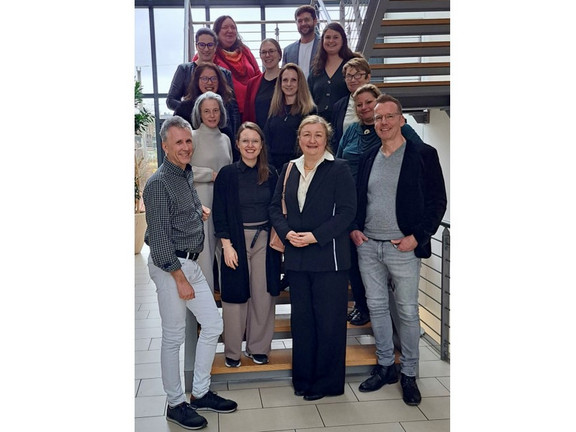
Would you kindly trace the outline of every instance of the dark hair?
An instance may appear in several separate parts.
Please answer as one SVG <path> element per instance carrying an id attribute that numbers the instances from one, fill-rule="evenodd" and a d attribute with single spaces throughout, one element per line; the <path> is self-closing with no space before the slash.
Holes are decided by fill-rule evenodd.
<path id="1" fill-rule="evenodd" d="M 216 91 L 222 98 L 225 105 L 226 105 L 233 99 L 233 93 L 228 84 L 224 75 L 220 69 L 220 67 L 212 63 L 204 63 L 196 66 L 192 75 L 184 100 L 196 100 L 197 97 L 202 94 L 199 85 L 199 80 L 202 73 L 205 69 L 210 69 L 214 71 L 218 78 L 218 87 Z"/>
<path id="2" fill-rule="evenodd" d="M 344 29 L 338 22 L 330 22 L 323 30 L 318 50 L 313 60 L 312 71 L 312 75 L 320 75 L 325 68 L 326 62 L 328 56 L 323 46 L 323 43 L 325 35 L 328 30 L 332 30 L 338 32 L 342 38 L 343 43 L 338 55 L 345 61 L 355 57 L 363 57 L 362 54 L 353 52 L 348 45 L 348 40 Z"/>
<path id="3" fill-rule="evenodd" d="M 199 29 L 198 29 L 196 33 L 195 34 L 195 42 L 198 43 L 198 40 L 201 35 L 207 35 L 211 36 L 214 40 L 214 41 L 217 45 L 218 39 L 216 33 L 211 29 L 207 27 L 203 27 Z"/>
<path id="4" fill-rule="evenodd" d="M 303 5 L 299 7 L 298 7 L 295 12 L 295 20 L 300 15 L 304 13 L 310 13 L 313 20 L 316 20 L 317 18 L 316 12 L 315 8 L 309 5 Z"/>
<path id="5" fill-rule="evenodd" d="M 229 51 L 233 51 L 239 48 L 243 48 L 250 49 L 242 42 L 240 34 L 238 33 L 238 29 L 237 25 L 235 21 L 231 16 L 227 15 L 222 15 L 215 20 L 213 26 L 214 32 L 218 35 L 222 27 L 223 23 L 226 19 L 231 19 L 235 26 L 236 26 L 237 36 L 236 40 L 231 47 L 230 47 L 225 50 Z M 222 49 L 220 42 L 218 42 L 218 48 Z"/>
<path id="6" fill-rule="evenodd" d="M 239 147 L 238 144 L 240 137 L 241 133 L 246 129 L 256 131 L 260 135 L 261 143 L 261 150 L 257 158 L 258 180 L 259 185 L 263 183 L 268 180 L 270 173 L 270 169 L 268 164 L 267 147 L 265 141 L 265 137 L 263 132 L 259 126 L 253 122 L 247 121 L 241 124 L 236 135 L 236 146 Z"/>

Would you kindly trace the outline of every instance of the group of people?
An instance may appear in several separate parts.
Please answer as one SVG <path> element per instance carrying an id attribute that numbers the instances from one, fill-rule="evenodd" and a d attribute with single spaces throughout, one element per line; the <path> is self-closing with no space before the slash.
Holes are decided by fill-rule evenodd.
<path id="1" fill-rule="evenodd" d="M 224 413 L 236 411 L 237 403 L 210 392 L 210 372 L 219 336 L 223 336 L 226 367 L 241 367 L 243 355 L 256 364 L 268 364 L 274 330 L 275 300 L 281 290 L 281 272 L 290 284 L 293 381 L 294 393 L 308 401 L 344 394 L 347 321 L 356 326 L 372 322 L 378 363 L 358 390 L 373 391 L 400 380 L 405 403 L 418 406 L 421 396 L 416 383 L 420 329 L 418 310 L 418 285 L 421 259 L 431 256 L 430 240 L 441 222 L 447 203 L 444 181 L 436 149 L 424 143 L 403 117 L 401 102 L 370 85 L 371 68 L 363 56 L 350 50 L 344 29 L 337 23 L 329 23 L 320 35 L 316 34 L 317 19 L 314 7 L 303 5 L 294 12 L 300 39 L 283 50 L 275 39 L 265 39 L 260 45 L 263 73 L 248 47 L 241 42 L 234 19 L 223 15 L 214 22 L 213 30 L 202 28 L 196 34 L 197 56 L 177 69 L 166 101 L 175 114 L 163 122 L 160 133 L 166 158 L 147 183 L 143 194 L 148 225 L 145 241 L 150 247 L 149 270 L 157 289 L 162 326 L 161 364 L 163 385 L 168 397 L 167 419 L 189 429 L 203 428 L 208 422 L 196 411 L 209 410 Z M 201 329 L 197 335 L 192 393 L 188 403 L 181 386 L 179 352 L 186 333 L 186 309 L 190 310 Z M 401 371 L 394 366 L 393 325 L 397 329 L 401 347 Z M 274 228 L 286 247 L 283 254 L 269 246 L 270 229 Z M 218 312 L 213 294 L 216 287 L 221 291 L 222 317 Z M 355 308 L 348 312 L 348 285 L 354 294 Z"/>

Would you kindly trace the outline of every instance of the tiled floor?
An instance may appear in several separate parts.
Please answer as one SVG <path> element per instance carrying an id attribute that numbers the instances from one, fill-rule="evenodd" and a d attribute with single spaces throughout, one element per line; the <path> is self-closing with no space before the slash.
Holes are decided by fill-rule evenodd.
<path id="1" fill-rule="evenodd" d="M 208 419 L 208 427 L 202 430 L 218 432 L 262 432 L 266 431 L 295 432 L 445 432 L 450 430 L 450 365 L 441 360 L 425 341 L 421 339 L 421 357 L 418 384 L 423 397 L 422 402 L 418 407 L 409 407 L 403 403 L 399 384 L 385 386 L 377 392 L 361 393 L 357 390 L 359 383 L 366 377 L 350 377 L 343 396 L 325 398 L 311 403 L 295 396 L 289 380 L 216 383 L 211 387 L 224 397 L 235 399 L 239 405 L 238 411 L 231 414 L 201 413 Z M 149 277 L 147 268 L 148 248 L 144 246 L 142 253 L 135 256 L 135 339 L 135 432 L 177 432 L 185 430 L 165 420 L 166 397 L 162 388 L 160 369 L 160 347 L 161 329 L 154 284 Z M 358 336 L 350 343 L 371 343 L 371 336 Z M 290 347 L 290 340 L 275 341 L 275 347 Z"/>

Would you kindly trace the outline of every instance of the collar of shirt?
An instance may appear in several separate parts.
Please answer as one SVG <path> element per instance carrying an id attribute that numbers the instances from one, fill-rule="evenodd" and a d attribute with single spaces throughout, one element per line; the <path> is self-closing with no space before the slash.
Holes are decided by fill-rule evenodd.
<path id="1" fill-rule="evenodd" d="M 190 164 L 187 164 L 184 170 L 173 163 L 165 156 L 164 158 L 163 165 L 165 165 L 165 168 L 166 172 L 175 175 L 180 176 L 187 177 L 192 174 L 192 169 Z"/>
<path id="2" fill-rule="evenodd" d="M 253 169 L 257 169 L 257 166 L 251 167 L 245 164 L 245 163 L 241 158 L 238 162 L 238 168 L 241 172 L 245 172 L 247 170 Z"/>
<path id="3" fill-rule="evenodd" d="M 305 176 L 304 163 L 304 155 L 303 155 L 298 158 L 290 161 L 295 163 L 295 165 L 297 169 L 298 169 L 302 176 Z M 325 160 L 330 160 L 330 161 L 334 160 L 334 156 L 328 151 L 326 149 L 323 155 L 320 159 L 319 159 L 315 165 L 313 170 L 311 171 L 315 172 L 317 167 Z"/>

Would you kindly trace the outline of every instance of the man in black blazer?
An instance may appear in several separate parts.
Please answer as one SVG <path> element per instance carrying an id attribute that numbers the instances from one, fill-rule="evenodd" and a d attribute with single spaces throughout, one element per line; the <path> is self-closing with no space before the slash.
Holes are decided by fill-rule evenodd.
<path id="1" fill-rule="evenodd" d="M 361 276 L 366 289 L 366 295 L 375 339 L 378 362 L 369 378 L 360 385 L 359 390 L 364 392 L 375 391 L 384 385 L 397 382 L 399 378 L 395 365 L 392 323 L 389 307 L 388 280 L 392 285 L 400 322 L 395 323 L 401 343 L 401 383 L 404 402 L 409 405 L 418 405 L 422 399 L 415 379 L 419 360 L 418 346 L 420 334 L 418 292 L 421 258 L 431 257 L 430 237 L 437 231 L 446 209 L 447 201 L 445 186 L 437 151 L 431 146 L 406 139 L 400 132 L 405 122 L 400 101 L 388 95 L 382 95 L 377 98 L 374 111 L 375 129 L 383 145 L 366 153 L 361 157 L 357 180 L 358 201 L 357 214 L 350 236 L 357 247 Z"/>

